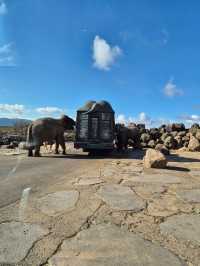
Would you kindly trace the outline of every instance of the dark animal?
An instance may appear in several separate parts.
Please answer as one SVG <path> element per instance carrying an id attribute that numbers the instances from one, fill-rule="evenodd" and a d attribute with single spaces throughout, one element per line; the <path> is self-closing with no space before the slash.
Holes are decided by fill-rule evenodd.
<path id="1" fill-rule="evenodd" d="M 58 154 L 58 148 L 60 144 L 61 146 L 64 154 L 66 153 L 64 135 L 64 131 L 67 130 L 71 130 L 73 129 L 75 125 L 75 121 L 69 117 L 65 115 L 64 115 L 59 119 L 49 118 L 45 118 L 39 119 L 31 123 L 28 128 L 27 135 L 27 140 L 28 156 L 33 156 L 33 148 L 35 151 L 35 156 L 40 156 L 40 146 L 42 146 L 44 142 L 52 143 L 55 139 L 56 145 L 55 153 Z"/>
<path id="2" fill-rule="evenodd" d="M 119 124 L 116 124 L 115 128 L 116 136 L 116 145 L 118 150 L 120 150 L 127 149 L 129 144 L 131 144 L 131 146 L 135 148 L 139 146 L 140 138 L 140 131 L 136 126 L 132 127 L 127 127 L 123 125 Z"/>

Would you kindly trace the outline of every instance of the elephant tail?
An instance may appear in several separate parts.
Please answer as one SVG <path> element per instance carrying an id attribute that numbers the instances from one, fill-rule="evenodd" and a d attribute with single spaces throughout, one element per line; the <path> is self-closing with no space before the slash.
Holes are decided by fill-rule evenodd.
<path id="1" fill-rule="evenodd" d="M 32 126 L 34 125 L 30 124 L 27 131 L 26 147 L 28 149 L 34 148 L 33 138 L 32 133 Z"/>

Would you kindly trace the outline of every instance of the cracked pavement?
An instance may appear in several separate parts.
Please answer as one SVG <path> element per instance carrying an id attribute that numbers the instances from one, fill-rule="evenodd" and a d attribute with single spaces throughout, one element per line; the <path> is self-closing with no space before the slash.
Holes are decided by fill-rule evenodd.
<path id="1" fill-rule="evenodd" d="M 181 265 L 196 266 L 200 264 L 200 153 L 173 153 L 169 158 L 168 169 L 143 169 L 141 151 L 134 151 L 122 156 L 115 155 L 103 158 L 91 158 L 82 153 L 77 153 L 70 149 L 67 156 L 55 156 L 51 154 L 46 154 L 40 158 L 27 158 L 24 154 L 14 155 L 0 155 L 0 265 L 35 266 L 39 265 L 54 266 L 97 266 L 104 265 L 108 266 L 141 265 Z"/>

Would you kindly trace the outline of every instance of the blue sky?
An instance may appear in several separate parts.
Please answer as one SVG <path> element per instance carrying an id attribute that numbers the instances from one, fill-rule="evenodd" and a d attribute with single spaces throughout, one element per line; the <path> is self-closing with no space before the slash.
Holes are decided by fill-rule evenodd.
<path id="1" fill-rule="evenodd" d="M 0 117 L 5 117 L 15 116 L 33 118 L 44 116 L 58 116 L 63 112 L 74 117 L 76 109 L 83 105 L 85 101 L 90 99 L 99 100 L 104 99 L 110 101 L 120 121 L 144 121 L 149 124 L 180 120 L 188 123 L 200 121 L 200 74 L 200 34 L 199 30 L 200 20 L 200 4 L 198 0 L 190 2 L 186 0 L 163 1 L 159 0 L 128 0 L 124 1 L 110 0 L 70 0 L 0 0 Z"/>

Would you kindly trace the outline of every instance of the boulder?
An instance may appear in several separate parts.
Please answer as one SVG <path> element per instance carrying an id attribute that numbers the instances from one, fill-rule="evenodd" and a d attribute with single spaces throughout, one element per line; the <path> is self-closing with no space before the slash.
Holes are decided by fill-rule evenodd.
<path id="1" fill-rule="evenodd" d="M 149 142 L 151 138 L 150 134 L 146 133 L 143 133 L 141 136 L 140 140 L 142 141 L 140 142 L 147 143 Z"/>
<path id="2" fill-rule="evenodd" d="M 180 147 L 179 152 L 187 152 L 188 150 L 189 149 L 185 146 L 181 148 Z"/>
<path id="3" fill-rule="evenodd" d="M 187 148 L 189 144 L 189 141 L 185 142 L 184 141 L 183 147 Z"/>
<path id="4" fill-rule="evenodd" d="M 171 125 L 172 131 L 178 131 L 178 132 L 186 130 L 185 129 L 185 125 L 182 123 L 174 123 Z"/>
<path id="5" fill-rule="evenodd" d="M 146 124 L 137 124 L 137 128 L 139 129 L 140 134 L 142 134 L 146 132 L 145 125 Z"/>
<path id="6" fill-rule="evenodd" d="M 188 141 L 189 143 L 190 138 L 190 136 L 189 138 L 186 134 L 186 136 L 182 137 L 182 141 L 184 142 Z"/>
<path id="7" fill-rule="evenodd" d="M 187 136 L 187 133 L 186 136 L 182 137 L 183 146 L 185 147 L 189 147 L 188 146 L 190 140 L 190 138 L 191 137 Z"/>
<path id="8" fill-rule="evenodd" d="M 183 137 L 185 137 L 187 133 L 186 131 L 180 131 L 179 133 L 178 131 L 178 136 Z"/>
<path id="9" fill-rule="evenodd" d="M 200 143 L 198 139 L 192 136 L 190 139 L 188 146 L 189 151 L 200 151 Z"/>
<path id="10" fill-rule="evenodd" d="M 145 127 L 146 129 L 145 124 L 140 123 L 142 124 L 137 124 L 137 127 L 140 129 L 145 129 Z"/>
<path id="11" fill-rule="evenodd" d="M 175 137 L 178 135 L 178 131 L 172 131 L 171 134 L 174 138 Z"/>
<path id="12" fill-rule="evenodd" d="M 200 127 L 198 123 L 195 123 L 190 127 L 193 128 L 199 129 Z"/>
<path id="13" fill-rule="evenodd" d="M 172 149 L 176 148 L 176 142 L 173 136 L 168 136 L 166 139 L 165 137 L 164 144 L 168 149 Z"/>
<path id="14" fill-rule="evenodd" d="M 155 148 L 155 150 L 157 150 L 164 154 L 165 155 L 169 155 L 169 149 L 163 144 L 157 144 Z"/>
<path id="15" fill-rule="evenodd" d="M 179 148 L 183 147 L 183 142 L 181 136 L 178 136 L 178 135 L 173 139 L 175 139 L 177 146 L 176 144 L 176 148 L 181 149 Z"/>
<path id="16" fill-rule="evenodd" d="M 164 132 L 166 133 L 163 133 L 161 137 L 161 141 L 164 143 L 165 139 L 170 136 L 171 136 L 168 132 Z"/>
<path id="17" fill-rule="evenodd" d="M 166 132 L 166 125 L 161 125 L 158 129 L 160 133 L 161 134 L 162 134 Z"/>
<path id="18" fill-rule="evenodd" d="M 200 129 L 197 129 L 195 136 L 200 142 Z"/>
<path id="19" fill-rule="evenodd" d="M 155 139 L 154 141 L 153 139 L 148 142 L 148 147 L 153 148 L 155 148 L 156 144 Z"/>
<path id="20" fill-rule="evenodd" d="M 157 150 L 152 149 L 148 149 L 146 152 L 146 156 L 145 154 L 143 161 L 144 165 L 144 168 L 165 168 L 167 164 L 167 160 L 164 154 Z"/>
<path id="21" fill-rule="evenodd" d="M 147 143 L 141 142 L 140 144 L 141 148 L 146 148 L 147 147 Z"/>
<path id="22" fill-rule="evenodd" d="M 17 147 L 18 147 L 18 143 L 14 141 L 13 142 L 9 142 L 11 143 L 5 147 L 8 149 L 13 149 Z"/>
<path id="23" fill-rule="evenodd" d="M 160 138 L 161 134 L 157 128 L 152 128 L 151 130 L 150 128 L 150 133 L 151 139 L 156 140 Z"/>
<path id="24" fill-rule="evenodd" d="M 189 132 L 193 135 L 195 135 L 198 129 L 200 129 L 199 124 L 195 123 L 194 123 L 189 130 Z"/>

